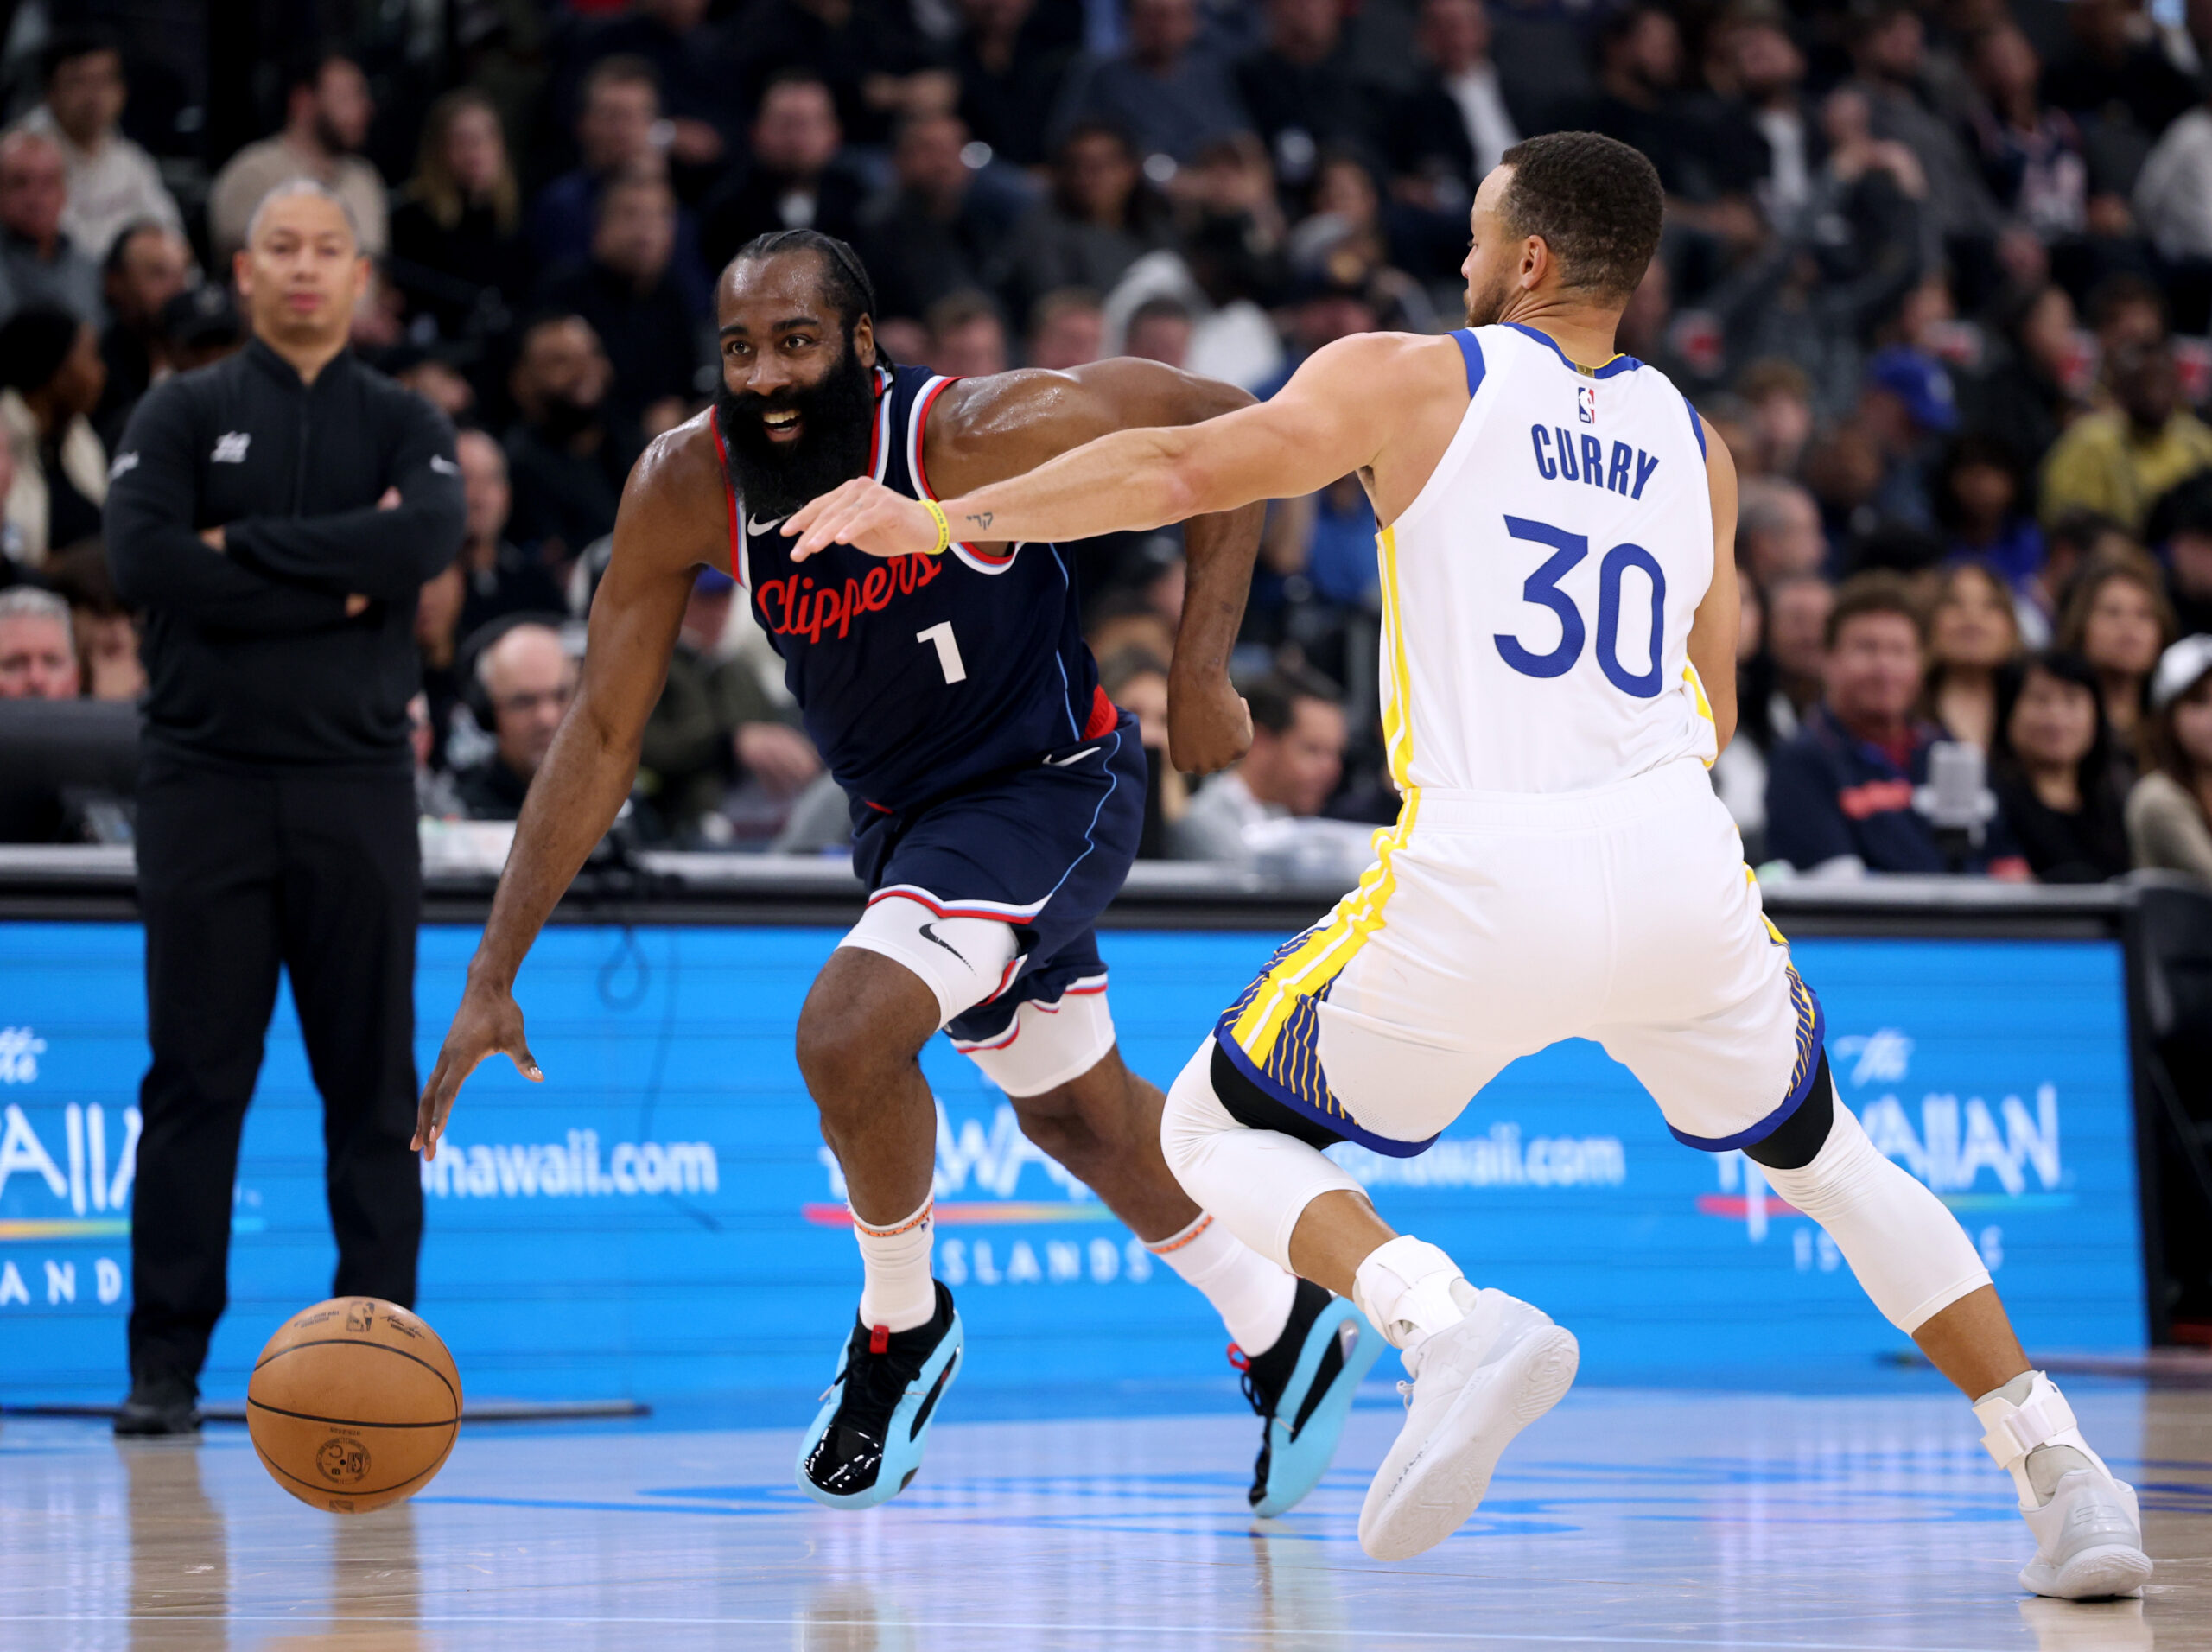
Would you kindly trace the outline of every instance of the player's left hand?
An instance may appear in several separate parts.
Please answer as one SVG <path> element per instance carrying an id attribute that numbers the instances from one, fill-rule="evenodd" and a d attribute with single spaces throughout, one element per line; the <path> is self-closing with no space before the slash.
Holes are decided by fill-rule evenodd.
<path id="1" fill-rule="evenodd" d="M 1168 708 L 1169 761 L 1179 773 L 1206 774 L 1228 767 L 1244 756 L 1252 740 L 1252 725 L 1248 704 L 1223 674 L 1185 677 L 1171 672 Z"/>
<path id="2" fill-rule="evenodd" d="M 802 562 L 834 544 L 848 544 L 878 557 L 930 554 L 937 548 L 938 534 L 933 518 L 919 502 L 904 496 L 868 478 L 857 478 L 815 499 L 786 519 L 780 531 L 797 541 L 791 552 L 793 562 Z"/>

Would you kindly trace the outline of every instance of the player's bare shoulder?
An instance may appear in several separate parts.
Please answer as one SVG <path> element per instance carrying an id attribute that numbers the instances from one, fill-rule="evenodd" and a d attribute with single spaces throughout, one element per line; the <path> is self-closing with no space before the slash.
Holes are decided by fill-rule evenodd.
<path id="1" fill-rule="evenodd" d="M 730 502 L 709 408 L 654 438 L 635 462 L 625 486 L 616 531 L 616 556 L 626 560 L 648 563 L 689 566 L 703 561 L 728 572 Z"/>
<path id="2" fill-rule="evenodd" d="M 1237 387 L 1148 359 L 1122 356 L 1068 370 L 1023 369 L 958 381 L 948 385 L 931 409 L 925 436 L 925 461 L 931 482 L 943 492 L 973 489 L 1019 473 L 1115 429 L 1193 424 L 1252 403 L 1251 395 Z"/>

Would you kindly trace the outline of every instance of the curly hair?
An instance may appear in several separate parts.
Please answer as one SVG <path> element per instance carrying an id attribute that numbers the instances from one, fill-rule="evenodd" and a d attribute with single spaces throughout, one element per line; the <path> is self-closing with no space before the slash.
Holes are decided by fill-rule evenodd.
<path id="1" fill-rule="evenodd" d="M 1515 168 L 1500 214 L 1516 235 L 1541 237 L 1560 262 L 1565 284 L 1609 300 L 1624 297 L 1640 283 L 1658 246 L 1664 213 L 1664 194 L 1656 167 L 1640 150 L 1592 131 L 1554 132 L 1523 141 L 1505 151 L 1499 163 Z"/>

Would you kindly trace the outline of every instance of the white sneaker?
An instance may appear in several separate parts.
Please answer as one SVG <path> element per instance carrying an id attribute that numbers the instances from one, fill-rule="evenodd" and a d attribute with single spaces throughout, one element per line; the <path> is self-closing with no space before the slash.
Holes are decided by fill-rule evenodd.
<path id="1" fill-rule="evenodd" d="M 1495 1288 L 1478 1291 L 1465 1318 L 1424 1339 L 1404 1357 L 1414 1380 L 1399 1386 L 1408 1412 L 1400 1435 L 1378 1470 L 1363 1507 L 1358 1529 L 1361 1546 L 1370 1557 L 1384 1560 L 1405 1560 L 1438 1545 L 1466 1521 L 1482 1500 L 1500 1455 L 1518 1433 L 1555 1405 L 1572 1384 L 1580 1362 L 1577 1340 L 1541 1311 Z"/>
<path id="2" fill-rule="evenodd" d="M 2139 1509 L 2134 1489 L 2116 1478 L 2083 1438 L 2069 1403 L 2044 1373 L 2035 1371 L 1977 1402 L 1974 1408 L 1986 1429 L 1982 1444 L 2015 1480 L 2020 1509 L 2037 1542 L 2037 1555 L 2018 1575 L 2021 1585 L 2037 1595 L 2074 1600 L 2138 1594 L 2153 1566 L 2142 1547 Z"/>
<path id="3" fill-rule="evenodd" d="M 2049 1500 L 2041 1508 L 2022 1511 L 2038 1543 L 2037 1556 L 2018 1575 L 2022 1585 L 2037 1595 L 2075 1600 L 2139 1595 L 2153 1566 L 2142 1548 L 2138 1498 L 2133 1487 L 2114 1478 L 2101 1463 L 2086 1464 L 2061 1475 Z"/>

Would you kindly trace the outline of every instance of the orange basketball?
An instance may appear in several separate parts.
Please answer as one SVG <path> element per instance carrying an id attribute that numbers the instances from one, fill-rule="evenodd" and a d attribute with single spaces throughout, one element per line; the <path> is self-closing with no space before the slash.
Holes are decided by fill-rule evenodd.
<path id="1" fill-rule="evenodd" d="M 321 1302 L 295 1315 L 268 1341 L 252 1372 L 246 1401 L 250 1433 L 259 1457 L 280 1485 L 302 1501 L 337 1513 L 359 1513 L 404 1499 L 427 1484 L 446 1461 L 456 1436 L 462 1407 L 460 1379 L 448 1350 L 428 1325 L 406 1310 L 375 1298 L 346 1298 Z"/>

